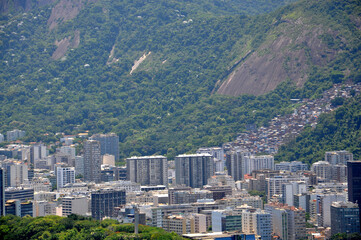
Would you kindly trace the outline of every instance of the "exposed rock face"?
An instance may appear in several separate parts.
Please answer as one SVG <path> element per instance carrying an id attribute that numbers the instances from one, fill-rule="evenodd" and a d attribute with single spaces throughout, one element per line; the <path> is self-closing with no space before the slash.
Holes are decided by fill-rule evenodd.
<path id="1" fill-rule="evenodd" d="M 51 15 L 48 20 L 48 25 L 50 30 L 54 29 L 59 24 L 65 21 L 70 20 L 76 17 L 86 2 L 86 0 L 60 0 L 52 10 Z"/>
<path id="2" fill-rule="evenodd" d="M 282 82 L 289 79 L 295 82 L 297 86 L 302 86 L 307 79 L 310 65 L 324 65 L 335 57 L 336 51 L 328 48 L 322 41 L 320 37 L 324 32 L 321 27 L 312 27 L 304 25 L 300 19 L 293 22 L 289 21 L 282 23 L 282 31 L 279 31 L 280 27 L 277 27 L 278 31 L 270 33 L 278 37 L 269 37 L 263 45 L 249 56 L 235 69 L 221 85 L 217 92 L 220 94 L 236 96 L 243 94 L 261 95 L 273 90 Z"/>
<path id="3" fill-rule="evenodd" d="M 57 48 L 52 55 L 52 59 L 56 60 L 62 58 L 66 53 L 69 48 L 75 48 L 79 46 L 80 42 L 80 32 L 76 30 L 73 37 L 70 37 L 70 36 L 59 41 L 56 41 L 55 44 L 57 47 Z"/>

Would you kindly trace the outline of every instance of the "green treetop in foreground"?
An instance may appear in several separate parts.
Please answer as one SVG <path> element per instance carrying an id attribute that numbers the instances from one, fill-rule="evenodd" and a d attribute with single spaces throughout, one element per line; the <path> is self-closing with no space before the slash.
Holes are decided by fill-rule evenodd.
<path id="1" fill-rule="evenodd" d="M 63 240 L 68 239 L 86 240 L 115 239 L 119 240 L 124 239 L 182 239 L 180 236 L 174 233 L 169 233 L 162 229 L 158 228 L 141 225 L 139 227 L 139 234 L 134 234 L 134 224 L 119 224 L 118 221 L 109 219 L 101 221 L 97 221 L 90 218 L 74 215 L 70 215 L 67 217 L 52 216 L 38 217 L 35 218 L 27 216 L 22 218 L 11 215 L 0 218 L 0 239 L 9 240 L 13 239 L 16 240 L 21 239 L 25 240 L 36 239 L 59 239 Z"/>

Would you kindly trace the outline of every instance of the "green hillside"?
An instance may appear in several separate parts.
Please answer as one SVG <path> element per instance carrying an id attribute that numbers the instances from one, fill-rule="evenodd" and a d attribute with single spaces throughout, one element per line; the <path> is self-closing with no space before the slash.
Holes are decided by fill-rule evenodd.
<path id="1" fill-rule="evenodd" d="M 257 14 L 256 7 L 261 5 L 270 10 L 288 1 L 255 1 L 253 11 L 249 0 L 243 5 L 237 1 L 200 1 L 196 3 L 189 1 L 117 1 L 103 0 L 95 2 L 78 1 L 78 14 L 66 12 L 69 3 L 65 0 L 54 3 L 53 10 L 48 7 L 16 16 L 3 15 L 1 19 L 0 44 L 0 101 L 0 132 L 16 128 L 27 130 L 28 136 L 25 140 L 32 141 L 37 140 L 50 141 L 56 132 L 75 133 L 88 130 L 92 133 L 103 132 L 116 132 L 120 137 L 123 158 L 131 155 L 166 154 L 171 158 L 176 154 L 187 152 L 202 146 L 218 145 L 231 140 L 250 123 L 261 125 L 276 115 L 291 111 L 290 98 L 315 97 L 334 82 L 359 78 L 360 60 L 360 1 L 302 1 L 265 15 L 247 16 L 236 12 Z M 324 64 L 315 65 L 311 64 L 306 73 L 309 79 L 303 88 L 296 88 L 291 80 L 285 81 L 275 91 L 257 97 L 247 95 L 232 97 L 213 94 L 219 84 L 234 68 L 237 64 L 251 52 L 263 53 L 261 47 L 277 35 L 285 24 L 292 24 L 299 19 L 304 19 L 309 30 L 315 25 L 326 33 L 320 37 L 328 50 L 333 49 L 333 58 Z M 133 63 L 146 55 L 145 60 L 132 72 Z"/>

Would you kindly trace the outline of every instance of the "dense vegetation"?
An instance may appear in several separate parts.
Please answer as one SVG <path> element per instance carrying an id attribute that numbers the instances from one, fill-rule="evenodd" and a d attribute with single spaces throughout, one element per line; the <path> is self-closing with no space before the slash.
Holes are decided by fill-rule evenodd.
<path id="1" fill-rule="evenodd" d="M 176 154 L 194 150 L 198 147 L 218 145 L 234 139 L 237 133 L 245 129 L 246 124 L 262 125 L 275 116 L 292 110 L 291 98 L 315 97 L 334 82 L 359 78 L 360 60 L 359 51 L 361 47 L 360 34 L 351 18 L 360 16 L 359 1 L 303 1 L 266 15 L 247 16 L 236 12 L 256 14 L 257 7 L 250 8 L 251 1 L 203 1 L 195 2 L 160 0 L 155 4 L 149 1 L 117 1 L 103 0 L 86 5 L 75 19 L 59 24 L 57 28 L 50 31 L 46 25 L 52 10 L 46 8 L 15 16 L 5 15 L 1 17 L 0 46 L 0 102 L 0 132 L 17 128 L 27 130 L 27 141 L 49 140 L 56 132 L 75 133 L 88 130 L 92 133 L 103 132 L 115 132 L 120 135 L 122 157 L 133 155 L 164 154 L 171 158 Z M 324 40 L 332 48 L 340 49 L 338 57 L 326 67 L 314 66 L 309 74 L 309 79 L 304 88 L 298 89 L 289 81 L 279 86 L 274 92 L 258 97 L 251 96 L 229 97 L 212 94 L 218 80 L 223 80 L 235 63 L 250 51 L 255 51 L 267 39 L 276 34 L 279 24 L 288 16 L 306 18 L 329 29 L 334 29 L 335 35 L 325 34 Z M 51 57 L 56 48 L 53 42 L 74 36 L 80 32 L 80 46 L 67 51 L 66 55 L 58 60 L 52 60 Z M 252 1 L 253 6 L 263 6 L 262 11 L 268 11 L 288 1 Z M 148 52 L 152 52 L 134 73 L 129 74 L 135 60 Z M 109 55 L 113 48 L 115 62 L 109 64 Z"/>
<path id="2" fill-rule="evenodd" d="M 141 225 L 139 227 L 139 234 L 134 234 L 134 224 L 120 224 L 115 220 L 109 220 L 98 221 L 75 215 L 69 215 L 68 217 L 50 216 L 33 218 L 28 216 L 22 218 L 12 215 L 8 215 L 0 218 L 0 239 L 7 240 L 16 240 L 20 239 L 27 240 L 35 239 L 64 240 L 68 239 L 89 240 L 98 240 L 103 239 L 110 240 L 115 239 L 119 240 L 134 239 L 162 239 L 166 240 L 170 239 L 179 240 L 183 238 L 174 233 L 169 233 L 162 229 L 158 228 Z"/>

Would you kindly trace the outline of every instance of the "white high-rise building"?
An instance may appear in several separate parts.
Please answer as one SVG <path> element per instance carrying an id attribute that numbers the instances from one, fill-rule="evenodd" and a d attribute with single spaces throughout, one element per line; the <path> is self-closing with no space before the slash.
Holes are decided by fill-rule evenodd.
<path id="1" fill-rule="evenodd" d="M 0 143 L 4 141 L 5 140 L 4 135 L 0 133 Z"/>
<path id="2" fill-rule="evenodd" d="M 56 168 L 57 188 L 59 189 L 64 187 L 66 184 L 71 183 L 75 183 L 75 171 L 74 167 L 56 167 Z"/>

